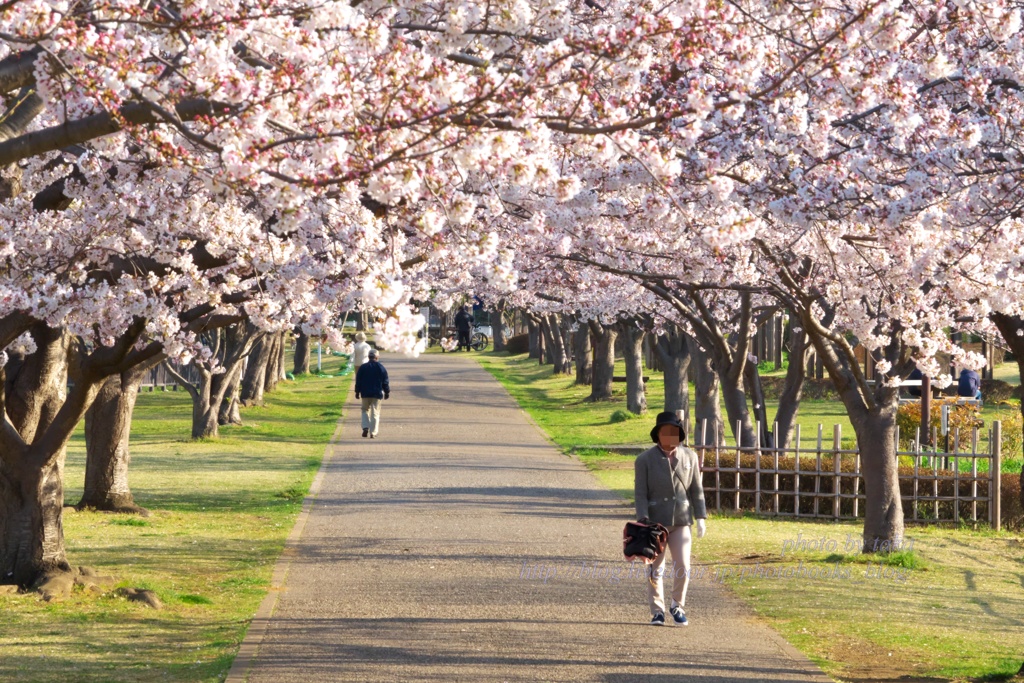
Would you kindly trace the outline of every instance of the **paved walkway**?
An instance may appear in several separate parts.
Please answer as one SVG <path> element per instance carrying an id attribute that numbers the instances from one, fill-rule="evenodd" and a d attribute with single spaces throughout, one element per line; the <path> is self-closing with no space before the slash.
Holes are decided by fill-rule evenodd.
<path id="1" fill-rule="evenodd" d="M 607 572 L 626 569 L 621 554 L 621 530 L 632 511 L 579 464 L 553 447 L 498 384 L 469 357 L 447 353 L 417 359 L 383 358 L 391 376 L 392 398 L 383 404 L 380 439 L 360 439 L 358 406 L 351 397 L 322 479 L 322 487 L 294 547 L 283 590 L 261 640 L 253 627 L 245 650 L 259 644 L 246 680 L 263 683 L 294 681 L 600 681 L 605 682 L 674 681 L 829 681 L 825 676 L 728 593 L 706 581 L 692 581 L 687 604 L 690 627 L 650 627 L 644 578 L 607 579 Z M 582 567 L 598 568 L 597 577 L 578 576 Z"/>

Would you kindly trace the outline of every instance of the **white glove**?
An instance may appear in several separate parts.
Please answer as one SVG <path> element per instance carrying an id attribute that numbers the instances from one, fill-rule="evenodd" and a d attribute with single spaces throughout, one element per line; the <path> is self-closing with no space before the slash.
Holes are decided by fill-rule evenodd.
<path id="1" fill-rule="evenodd" d="M 705 519 L 699 519 L 696 521 L 697 535 L 698 538 L 703 538 L 706 532 L 706 524 Z"/>

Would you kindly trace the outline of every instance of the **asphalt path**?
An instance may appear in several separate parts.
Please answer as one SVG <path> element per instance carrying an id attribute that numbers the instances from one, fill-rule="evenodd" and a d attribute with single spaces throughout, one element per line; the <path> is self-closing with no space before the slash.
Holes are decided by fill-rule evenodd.
<path id="1" fill-rule="evenodd" d="M 228 680 L 267 683 L 322 681 L 576 681 L 623 682 L 830 681 L 819 670 L 720 585 L 708 580 L 692 580 L 686 606 L 689 627 L 650 627 L 645 579 L 621 558 L 621 533 L 632 509 L 605 488 L 578 461 L 555 448 L 495 380 L 467 355 L 443 354 L 411 359 L 383 356 L 391 378 L 392 398 L 383 403 L 379 439 L 360 438 L 359 407 L 352 394 L 304 512 L 275 573 L 275 585 L 250 631 Z M 694 543 L 694 562 L 701 565 L 700 540 Z"/>

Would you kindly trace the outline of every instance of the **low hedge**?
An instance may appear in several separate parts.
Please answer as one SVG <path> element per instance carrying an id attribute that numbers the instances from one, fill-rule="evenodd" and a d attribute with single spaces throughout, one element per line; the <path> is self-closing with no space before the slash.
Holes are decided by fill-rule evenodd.
<path id="1" fill-rule="evenodd" d="M 530 352 L 529 351 L 529 333 L 521 333 L 523 334 L 514 335 L 508 338 L 506 342 L 506 351 L 511 355 L 518 355 Z"/>

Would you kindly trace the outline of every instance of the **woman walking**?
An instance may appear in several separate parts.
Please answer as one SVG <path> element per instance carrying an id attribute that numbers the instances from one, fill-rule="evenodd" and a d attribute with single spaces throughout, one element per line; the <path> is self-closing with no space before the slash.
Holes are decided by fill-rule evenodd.
<path id="1" fill-rule="evenodd" d="M 685 427 L 673 412 L 662 412 L 657 416 L 655 425 L 650 434 L 656 445 L 638 456 L 635 463 L 635 503 L 637 520 L 663 524 L 670 533 L 666 551 L 671 552 L 673 563 L 672 599 L 669 611 L 674 623 L 685 626 L 688 622 L 684 608 L 690 573 L 691 526 L 696 520 L 697 538 L 703 537 L 706 527 L 706 512 L 699 461 L 696 452 L 682 445 L 685 440 Z M 650 564 L 648 591 L 652 625 L 665 625 L 664 578 L 665 550 Z"/>

